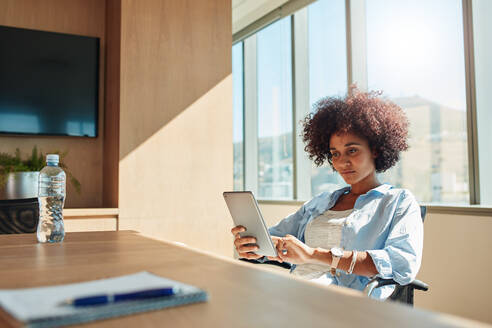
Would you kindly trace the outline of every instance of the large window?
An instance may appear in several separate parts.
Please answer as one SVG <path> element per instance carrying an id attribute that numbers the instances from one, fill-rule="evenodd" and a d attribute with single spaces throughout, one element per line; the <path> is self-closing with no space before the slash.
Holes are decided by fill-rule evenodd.
<path id="1" fill-rule="evenodd" d="M 292 199 L 293 195 L 292 110 L 292 82 L 291 37 L 291 17 L 286 17 L 257 33 L 257 46 L 258 134 L 258 194 L 260 198 L 277 199 Z"/>
<path id="2" fill-rule="evenodd" d="M 350 84 L 355 82 L 361 90 L 377 90 L 404 109 L 410 122 L 409 150 L 404 153 L 396 166 L 380 175 L 380 180 L 412 191 L 420 202 L 435 204 L 492 204 L 492 174 L 491 129 L 487 127 L 492 117 L 492 99 L 488 90 L 491 84 L 492 68 L 490 64 L 492 38 L 490 19 L 492 5 L 490 0 L 364 0 L 318 0 L 306 7 L 263 28 L 234 46 L 233 52 L 234 98 L 234 174 L 235 188 L 252 190 L 260 199 L 297 200 L 304 201 L 324 191 L 338 189 L 346 183 L 327 164 L 318 168 L 307 159 L 301 139 L 302 129 L 300 122 L 313 108 L 313 104 L 322 97 L 345 95 Z"/>
<path id="3" fill-rule="evenodd" d="M 368 87 L 372 90 L 382 90 L 384 94 L 404 109 L 410 122 L 409 150 L 402 153 L 401 161 L 380 178 L 396 186 L 410 189 L 420 201 L 438 203 L 469 203 L 466 107 L 466 95 L 463 27 L 461 0 L 391 0 L 371 0 L 366 2 Z"/>

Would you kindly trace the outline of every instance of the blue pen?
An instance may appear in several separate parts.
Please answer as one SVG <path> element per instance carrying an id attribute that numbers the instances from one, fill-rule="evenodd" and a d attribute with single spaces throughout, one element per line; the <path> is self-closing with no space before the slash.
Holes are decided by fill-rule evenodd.
<path id="1" fill-rule="evenodd" d="M 70 305 L 78 307 L 81 306 L 87 306 L 102 305 L 110 303 L 114 303 L 118 302 L 127 301 L 141 300 L 175 295 L 178 291 L 177 288 L 167 287 L 168 288 L 163 288 L 142 290 L 134 292 L 129 293 L 111 294 L 97 295 L 85 297 L 78 298 L 67 300 L 62 303 L 65 305 Z"/>

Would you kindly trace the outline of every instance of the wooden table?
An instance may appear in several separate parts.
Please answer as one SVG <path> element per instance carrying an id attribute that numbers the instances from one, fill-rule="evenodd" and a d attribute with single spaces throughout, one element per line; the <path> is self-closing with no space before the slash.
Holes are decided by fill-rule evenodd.
<path id="1" fill-rule="evenodd" d="M 452 316 L 415 309 L 402 305 L 368 299 L 356 291 L 334 286 L 323 286 L 291 277 L 288 273 L 280 273 L 262 269 L 268 265 L 255 265 L 214 255 L 171 243 L 154 240 L 130 231 L 112 232 L 88 232 L 68 233 L 63 244 L 38 244 L 34 234 L 18 235 L 0 235 L 0 289 L 31 287 L 79 282 L 116 276 L 146 270 L 165 277 L 198 286 L 210 292 L 208 302 L 144 313 L 86 324 L 83 327 L 151 327 L 171 325 L 175 327 L 343 327 L 411 327 L 488 326 L 484 324 Z M 0 327 L 17 327 L 22 325 L 0 309 Z"/>

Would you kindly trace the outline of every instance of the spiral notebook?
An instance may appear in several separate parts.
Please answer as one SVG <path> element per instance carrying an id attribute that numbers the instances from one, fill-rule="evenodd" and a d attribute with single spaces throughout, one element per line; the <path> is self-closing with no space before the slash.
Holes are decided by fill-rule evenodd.
<path id="1" fill-rule="evenodd" d="M 0 306 L 14 317 L 29 327 L 56 327 L 121 316 L 199 302 L 204 302 L 208 300 L 207 292 L 196 287 L 158 276 L 148 272 L 143 271 L 138 273 L 106 279 L 96 280 L 87 282 L 36 288 L 0 290 Z M 88 295 L 110 294 L 131 292 L 137 290 L 159 288 L 178 287 L 180 292 L 172 296 L 134 301 L 122 302 L 99 306 L 77 307 L 62 305 L 65 300 Z"/>

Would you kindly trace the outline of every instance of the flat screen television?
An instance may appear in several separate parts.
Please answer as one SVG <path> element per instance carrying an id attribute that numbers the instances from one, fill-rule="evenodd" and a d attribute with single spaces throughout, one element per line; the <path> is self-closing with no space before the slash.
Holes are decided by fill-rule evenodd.
<path id="1" fill-rule="evenodd" d="M 0 134 L 17 134 L 97 137 L 98 125 L 99 48 L 99 38 L 0 26 Z"/>

